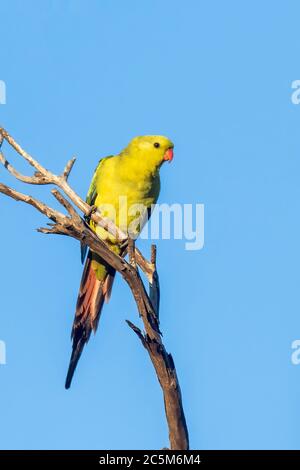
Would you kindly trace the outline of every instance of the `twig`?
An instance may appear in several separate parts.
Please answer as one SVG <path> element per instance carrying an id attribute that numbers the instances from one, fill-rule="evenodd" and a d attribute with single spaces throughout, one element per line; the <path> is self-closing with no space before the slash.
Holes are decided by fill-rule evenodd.
<path id="1" fill-rule="evenodd" d="M 140 250 L 136 247 L 135 248 L 135 258 L 138 264 L 146 276 L 149 282 L 150 283 L 151 283 L 153 278 L 153 274 L 155 269 L 152 262 L 149 262 L 143 255 Z"/>

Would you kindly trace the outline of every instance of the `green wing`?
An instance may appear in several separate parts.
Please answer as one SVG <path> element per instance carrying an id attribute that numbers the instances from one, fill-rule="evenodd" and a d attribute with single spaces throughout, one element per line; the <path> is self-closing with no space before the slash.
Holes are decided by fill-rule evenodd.
<path id="1" fill-rule="evenodd" d="M 95 204 L 96 199 L 98 195 L 96 182 L 99 172 L 104 161 L 108 159 L 113 157 L 114 156 L 110 156 L 100 159 L 98 164 L 94 172 L 93 176 L 87 195 L 86 199 L 86 203 L 92 206 Z M 84 263 L 87 251 L 87 245 L 81 243 L 81 262 Z M 86 222 L 87 221 L 88 217 L 85 217 Z"/>
<path id="2" fill-rule="evenodd" d="M 98 194 L 97 191 L 96 185 L 96 181 L 100 171 L 101 171 L 101 167 L 106 160 L 111 158 L 114 156 L 108 156 L 99 160 L 99 162 L 94 172 L 94 173 L 89 189 L 87 194 L 86 201 L 90 206 L 94 205 L 95 202 Z"/>

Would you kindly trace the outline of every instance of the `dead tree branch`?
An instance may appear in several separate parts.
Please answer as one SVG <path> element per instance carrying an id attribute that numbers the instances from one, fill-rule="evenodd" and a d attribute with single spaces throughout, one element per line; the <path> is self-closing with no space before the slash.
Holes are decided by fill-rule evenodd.
<path id="1" fill-rule="evenodd" d="M 0 154 L 0 161 L 6 169 L 17 179 L 25 183 L 36 185 L 42 185 L 51 184 L 55 186 L 51 193 L 65 210 L 66 214 L 53 209 L 37 199 L 17 191 L 5 185 L 0 182 L 0 193 L 32 206 L 52 221 L 47 228 L 40 228 L 39 231 L 45 234 L 58 234 L 72 237 L 87 245 L 112 267 L 120 273 L 129 286 L 135 300 L 144 328 L 144 332 L 128 320 L 127 322 L 131 329 L 136 333 L 149 355 L 156 372 L 157 377 L 163 392 L 166 415 L 169 430 L 170 448 L 174 450 L 185 450 L 189 449 L 188 433 L 182 403 L 180 387 L 173 359 L 167 352 L 163 344 L 159 326 L 159 283 L 156 265 L 156 247 L 152 246 L 151 261 L 147 260 L 135 246 L 133 241 L 127 239 L 127 235 L 123 233 L 110 221 L 101 217 L 100 213 L 94 213 L 89 205 L 82 200 L 69 185 L 67 181 L 76 159 L 74 158 L 69 161 L 61 175 L 56 175 L 45 168 L 25 151 L 21 147 L 4 129 L 0 127 L 0 149 L 5 141 L 36 170 L 33 176 L 26 176 L 19 172 L 6 159 L 2 151 Z M 129 256 L 129 262 L 109 249 L 108 245 L 93 232 L 66 197 L 86 216 L 90 217 L 99 225 L 115 236 L 121 242 L 127 244 L 127 249 Z M 146 290 L 138 269 L 138 265 L 147 277 L 149 282 L 149 296 Z"/>

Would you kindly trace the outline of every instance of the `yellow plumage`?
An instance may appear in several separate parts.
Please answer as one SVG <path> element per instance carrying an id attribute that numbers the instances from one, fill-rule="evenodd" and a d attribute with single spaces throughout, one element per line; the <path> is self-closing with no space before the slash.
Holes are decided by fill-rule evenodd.
<path id="1" fill-rule="evenodd" d="M 142 229 L 146 219 L 141 219 L 146 213 L 150 214 L 152 206 L 156 203 L 160 190 L 160 183 L 159 170 L 164 160 L 171 160 L 173 156 L 173 143 L 167 138 L 163 136 L 143 136 L 134 138 L 129 144 L 119 155 L 107 157 L 100 161 L 94 174 L 87 197 L 88 204 L 97 207 L 103 217 L 109 218 L 113 223 L 123 231 L 133 237 L 137 237 Z M 115 272 L 108 265 L 93 252 L 89 252 L 84 271 L 80 288 L 72 334 L 73 340 L 73 349 L 65 388 L 69 388 L 73 374 L 85 343 L 88 341 L 92 330 L 96 330 L 104 300 L 109 297 Z M 101 227 L 97 226 L 91 220 L 90 225 L 100 238 L 106 240 L 112 250 L 118 253 L 120 248 L 117 240 Z"/>

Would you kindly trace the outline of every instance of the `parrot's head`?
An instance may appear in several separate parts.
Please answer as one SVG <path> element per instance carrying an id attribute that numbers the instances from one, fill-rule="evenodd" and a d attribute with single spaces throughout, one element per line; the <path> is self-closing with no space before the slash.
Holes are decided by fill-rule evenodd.
<path id="1" fill-rule="evenodd" d="M 126 149 L 126 151 L 130 154 L 150 165 L 154 167 L 159 167 L 166 161 L 171 162 L 173 158 L 173 151 L 174 145 L 172 141 L 165 136 L 155 135 L 149 135 L 145 136 L 140 136 L 133 138 Z"/>

